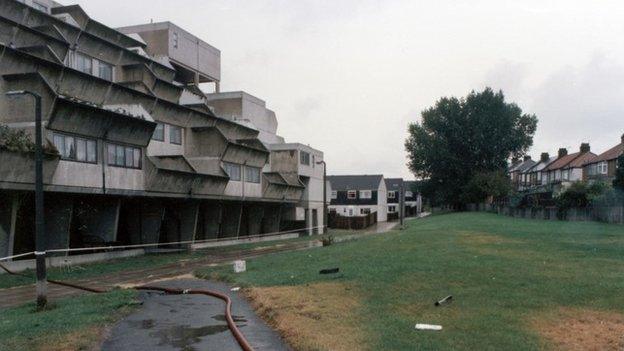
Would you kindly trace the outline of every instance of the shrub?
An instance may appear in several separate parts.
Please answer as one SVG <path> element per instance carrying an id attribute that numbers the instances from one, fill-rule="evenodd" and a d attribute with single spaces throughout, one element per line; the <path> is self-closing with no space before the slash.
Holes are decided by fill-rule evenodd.
<path id="1" fill-rule="evenodd" d="M 0 125 L 0 150 L 6 150 L 14 152 L 35 152 L 35 144 L 24 130 L 12 129 L 5 125 Z M 58 152 L 54 146 L 46 142 L 45 141 L 43 151 L 50 154 L 58 154 Z"/>

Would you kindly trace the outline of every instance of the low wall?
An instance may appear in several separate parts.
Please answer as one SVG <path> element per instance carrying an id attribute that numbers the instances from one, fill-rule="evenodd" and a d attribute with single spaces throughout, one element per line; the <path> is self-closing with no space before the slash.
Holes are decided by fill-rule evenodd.
<path id="1" fill-rule="evenodd" d="M 248 243 L 252 243 L 270 241 L 282 240 L 298 238 L 300 233 L 296 232 L 294 233 L 282 234 L 274 235 L 258 236 L 234 238 L 226 240 L 220 239 L 222 240 L 206 242 L 195 244 L 190 245 L 190 248 L 194 250 L 207 248 L 227 246 Z"/>
<path id="2" fill-rule="evenodd" d="M 525 218 L 547 220 L 585 221 L 596 221 L 617 224 L 624 224 L 624 206 L 612 206 L 606 207 L 602 206 L 598 206 L 582 208 L 571 208 L 562 212 L 556 207 L 534 208 L 515 208 L 507 206 L 500 206 L 489 204 L 470 204 L 466 208 L 471 211 L 491 212 L 518 218 Z"/>
<path id="3" fill-rule="evenodd" d="M 77 265 L 104 261 L 114 259 L 139 256 L 145 254 L 145 249 L 134 249 L 132 250 L 123 250 L 79 255 L 48 257 L 46 259 L 47 267 L 67 267 L 68 269 L 72 266 Z M 28 260 L 21 260 L 5 262 L 1 263 L 11 271 L 20 272 L 29 269 L 36 269 L 36 264 L 34 259 Z M 7 273 L 3 270 L 0 270 L 0 274 Z"/>
<path id="4" fill-rule="evenodd" d="M 354 216 L 350 217 L 346 216 L 342 216 L 336 213 L 330 213 L 328 222 L 329 228 L 338 229 L 351 229 L 355 230 L 364 229 L 376 223 L 377 223 L 377 213 L 373 212 L 365 216 Z"/>

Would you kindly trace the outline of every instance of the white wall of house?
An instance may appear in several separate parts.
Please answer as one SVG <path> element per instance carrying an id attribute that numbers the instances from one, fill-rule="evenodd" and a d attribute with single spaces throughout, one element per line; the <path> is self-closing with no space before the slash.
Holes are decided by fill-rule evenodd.
<path id="1" fill-rule="evenodd" d="M 382 177 L 380 184 L 378 188 L 378 197 L 377 195 L 378 203 L 378 211 L 377 222 L 386 222 L 387 220 L 388 209 L 387 204 L 387 190 L 384 178 Z"/>
<path id="2" fill-rule="evenodd" d="M 328 207 L 330 211 L 335 210 L 337 214 L 347 217 L 353 217 L 364 216 L 366 215 L 365 211 L 368 210 L 372 213 L 377 212 L 379 222 L 379 214 L 380 216 L 379 206 L 375 205 L 332 205 Z M 388 210 L 384 208 L 385 213 Z"/>

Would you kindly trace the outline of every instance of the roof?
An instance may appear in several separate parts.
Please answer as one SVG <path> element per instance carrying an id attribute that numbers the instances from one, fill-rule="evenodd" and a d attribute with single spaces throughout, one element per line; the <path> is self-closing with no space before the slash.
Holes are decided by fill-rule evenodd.
<path id="1" fill-rule="evenodd" d="M 383 175 L 338 175 L 334 176 L 328 176 L 327 178 L 330 183 L 333 190 L 374 190 L 379 188 L 379 185 L 383 179 Z"/>
<path id="2" fill-rule="evenodd" d="M 402 178 L 385 178 L 385 182 L 387 190 L 391 190 L 400 189 L 401 186 L 404 182 Z"/>
<path id="3" fill-rule="evenodd" d="M 546 161 L 542 161 L 538 162 L 534 165 L 525 171 L 526 172 L 537 172 L 541 171 L 557 159 L 557 156 L 552 156 Z"/>
<path id="4" fill-rule="evenodd" d="M 612 160 L 617 159 L 620 155 L 624 154 L 624 143 L 621 143 L 617 145 L 590 160 L 586 163 L 594 163 Z"/>
<path id="5" fill-rule="evenodd" d="M 536 164 L 536 162 L 530 159 L 528 160 L 522 161 L 522 162 L 511 168 L 510 172 L 523 172 L 527 170 Z"/>
<path id="6" fill-rule="evenodd" d="M 584 165 L 593 161 L 593 160 L 597 155 L 591 152 L 587 152 L 582 154 L 571 162 L 567 167 L 568 168 L 580 168 L 584 166 Z"/>

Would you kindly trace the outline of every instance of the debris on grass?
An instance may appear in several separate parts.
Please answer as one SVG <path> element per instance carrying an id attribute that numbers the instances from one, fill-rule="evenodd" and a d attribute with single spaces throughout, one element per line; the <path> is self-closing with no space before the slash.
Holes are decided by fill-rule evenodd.
<path id="1" fill-rule="evenodd" d="M 453 296 L 451 295 L 449 295 L 440 300 L 435 302 L 434 305 L 437 306 L 441 306 L 443 304 L 452 302 Z"/>
<path id="2" fill-rule="evenodd" d="M 428 330 L 437 331 L 442 330 L 442 326 L 440 325 L 424 324 L 420 324 L 420 323 L 415 325 L 415 329 L 420 330 Z"/>
<path id="3" fill-rule="evenodd" d="M 229 290 L 235 292 L 240 290 L 240 287 L 233 287 Z"/>
<path id="4" fill-rule="evenodd" d="M 323 269 L 319 271 L 319 274 L 335 274 L 339 272 L 339 268 L 331 268 L 329 269 Z"/>
<path id="5" fill-rule="evenodd" d="M 238 260 L 234 261 L 234 272 L 237 273 L 245 272 L 246 270 L 246 261 L 244 260 Z"/>

